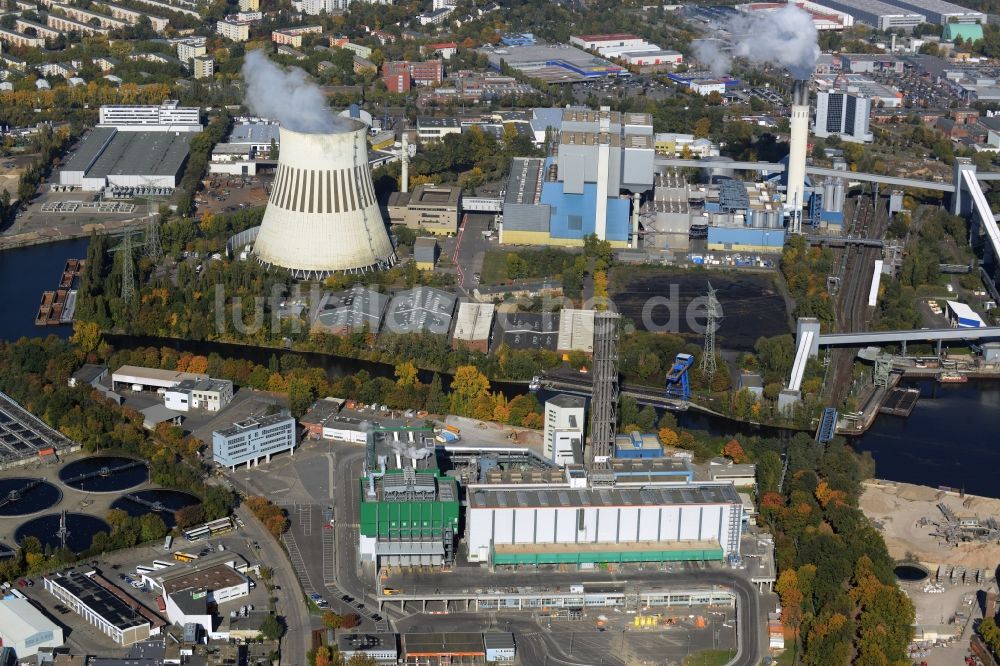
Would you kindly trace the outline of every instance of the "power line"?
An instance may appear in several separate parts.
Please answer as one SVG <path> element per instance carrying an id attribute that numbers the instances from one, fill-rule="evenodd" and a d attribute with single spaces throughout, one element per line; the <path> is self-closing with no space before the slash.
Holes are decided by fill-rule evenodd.
<path id="1" fill-rule="evenodd" d="M 717 370 L 716 345 L 716 330 L 722 317 L 718 301 L 716 297 L 716 291 L 708 282 L 707 308 L 707 317 L 704 349 L 700 366 L 703 377 L 711 381 Z"/>

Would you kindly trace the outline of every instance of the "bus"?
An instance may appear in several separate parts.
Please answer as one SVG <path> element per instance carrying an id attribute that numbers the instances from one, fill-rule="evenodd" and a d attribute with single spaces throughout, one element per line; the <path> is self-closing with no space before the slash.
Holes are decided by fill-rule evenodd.
<path id="1" fill-rule="evenodd" d="M 174 559 L 179 562 L 190 562 L 198 559 L 198 556 L 188 553 L 179 551 L 173 554 Z"/>
<path id="2" fill-rule="evenodd" d="M 173 536 L 169 535 L 167 536 L 166 536 L 163 548 L 165 551 L 169 551 L 172 545 L 173 540 Z"/>

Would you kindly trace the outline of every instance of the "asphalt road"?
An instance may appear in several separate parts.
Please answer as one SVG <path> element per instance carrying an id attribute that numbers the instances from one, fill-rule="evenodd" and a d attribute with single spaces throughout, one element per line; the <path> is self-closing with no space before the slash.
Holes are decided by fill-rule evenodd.
<path id="1" fill-rule="evenodd" d="M 273 573 L 272 582 L 281 589 L 276 595 L 277 599 L 276 610 L 279 616 L 284 618 L 287 630 L 281 644 L 281 664 L 291 666 L 303 666 L 307 663 L 306 652 L 311 646 L 311 618 L 297 579 L 285 553 L 278 543 L 249 510 L 238 506 L 236 513 L 244 521 L 246 536 L 256 540 L 260 547 L 260 560 L 272 568 Z"/>

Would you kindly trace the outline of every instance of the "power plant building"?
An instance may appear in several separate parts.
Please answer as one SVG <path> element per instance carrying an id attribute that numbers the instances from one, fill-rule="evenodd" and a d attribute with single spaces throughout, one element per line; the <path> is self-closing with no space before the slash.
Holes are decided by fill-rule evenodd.
<path id="1" fill-rule="evenodd" d="M 426 449 L 417 449 L 415 444 L 410 444 L 412 452 L 426 457 L 405 457 L 399 453 L 378 456 L 378 465 L 359 481 L 361 494 L 359 529 L 359 551 L 362 561 L 372 561 L 378 566 L 439 565 L 453 561 L 460 511 L 460 499 L 456 481 L 441 474 L 432 454 L 425 456 Z M 396 465 L 390 469 L 394 458 Z"/>
<path id="2" fill-rule="evenodd" d="M 651 118 L 648 114 L 612 112 L 604 106 L 600 111 L 572 108 L 563 110 L 555 156 L 543 159 L 517 158 L 513 161 L 505 196 L 503 225 L 500 230 L 500 242 L 511 244 L 581 246 L 586 235 L 594 234 L 616 247 L 627 247 L 631 239 L 631 201 L 622 191 L 637 193 L 647 190 L 653 185 L 655 149 Z"/>
<path id="3" fill-rule="evenodd" d="M 686 561 L 720 561 L 739 554 L 743 504 L 732 484 L 701 484 L 638 488 L 595 488 L 573 481 L 567 472 L 568 483 L 540 488 L 520 488 L 513 486 L 469 485 L 465 524 L 469 561 L 499 565 L 569 564 L 588 567 L 605 563 Z"/>
<path id="4" fill-rule="evenodd" d="M 348 130 L 331 133 L 304 133 L 280 127 L 281 147 L 275 180 L 253 250 L 261 264 L 286 268 L 296 277 L 315 279 L 341 272 L 356 273 L 388 268 L 396 259 L 374 191 L 368 159 L 367 126 L 358 120 L 345 118 L 340 120 L 349 126 Z"/>

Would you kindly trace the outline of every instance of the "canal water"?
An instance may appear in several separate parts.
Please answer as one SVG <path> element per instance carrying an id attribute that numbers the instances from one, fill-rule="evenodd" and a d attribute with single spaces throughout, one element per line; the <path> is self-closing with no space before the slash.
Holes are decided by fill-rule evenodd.
<path id="1" fill-rule="evenodd" d="M 74 258 L 82 259 L 86 257 L 89 240 L 85 238 L 43 245 L 0 251 L 0 340 L 15 340 L 21 337 L 42 337 L 52 334 L 65 338 L 73 332 L 69 325 L 39 327 L 34 324 L 43 291 L 56 290 L 67 259 Z"/>
<path id="2" fill-rule="evenodd" d="M 1000 469 L 1000 382 L 973 382 L 963 385 L 940 386 L 932 382 L 918 383 L 923 395 L 908 420 L 881 415 L 868 433 L 852 442 L 859 451 L 870 451 L 876 460 L 878 477 L 936 487 L 941 485 L 964 489 L 970 493 L 1000 497 L 1000 482 L 995 481 L 995 470 Z M 21 336 L 68 335 L 71 327 L 36 327 L 33 320 L 43 290 L 55 289 L 66 259 L 86 257 L 87 238 L 0 252 L 0 340 L 14 340 Z M 780 301 L 763 282 L 739 286 L 712 275 L 713 286 L 717 288 L 726 315 L 719 333 L 729 348 L 748 348 L 757 336 L 785 332 L 787 326 Z M 152 338 L 108 336 L 115 347 L 168 346 L 200 354 L 216 352 L 225 357 L 244 358 L 266 365 L 271 356 L 285 352 L 230 344 L 176 341 Z M 366 370 L 373 376 L 393 377 L 394 366 L 316 354 L 304 354 L 310 364 L 325 369 L 333 378 Z M 768 435 L 768 430 L 739 428 L 729 421 L 691 413 L 679 415 L 681 426 L 722 434 L 740 432 Z M 637 313 L 638 301 L 660 285 L 639 280 L 631 287 L 623 305 Z M 682 290 L 682 302 L 701 292 L 704 277 L 692 275 Z M 510 397 L 526 391 L 525 385 L 497 382 L 493 386 Z M 421 381 L 430 381 L 431 372 L 421 373 Z M 442 383 L 447 387 L 450 377 L 442 374 Z M 667 281 L 680 281 L 672 275 Z"/>
<path id="3" fill-rule="evenodd" d="M 881 415 L 866 434 L 853 442 L 858 451 L 870 451 L 876 462 L 876 474 L 880 478 L 935 487 L 945 486 L 984 496 L 1000 497 L 1000 404 L 1000 381 L 971 381 L 965 384 L 941 385 L 934 381 L 924 380 L 901 384 L 920 388 L 921 396 L 910 417 L 904 418 Z"/>

